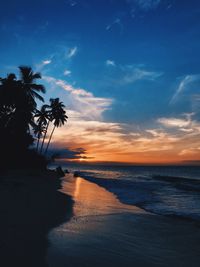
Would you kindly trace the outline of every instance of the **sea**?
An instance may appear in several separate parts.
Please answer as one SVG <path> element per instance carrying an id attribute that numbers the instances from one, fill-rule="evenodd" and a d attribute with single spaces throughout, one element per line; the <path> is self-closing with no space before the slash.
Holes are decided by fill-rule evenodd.
<path id="1" fill-rule="evenodd" d="M 72 164 L 66 163 L 68 164 L 62 164 L 62 168 L 66 169 L 70 172 L 76 172 L 77 175 L 82 177 L 103 187 L 114 194 L 118 199 L 118 200 L 124 204 L 133 205 L 137 206 L 149 212 L 166 216 L 171 216 L 198 221 L 200 221 L 200 166 L 136 166 L 96 165 Z"/>

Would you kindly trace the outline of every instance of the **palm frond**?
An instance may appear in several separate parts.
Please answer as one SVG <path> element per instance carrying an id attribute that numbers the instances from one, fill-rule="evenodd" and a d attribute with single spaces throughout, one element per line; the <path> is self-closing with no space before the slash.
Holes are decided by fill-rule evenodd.
<path id="1" fill-rule="evenodd" d="M 40 73 L 38 72 L 36 73 L 35 73 L 32 75 L 33 79 L 41 79 L 42 77 Z"/>
<path id="2" fill-rule="evenodd" d="M 46 91 L 45 87 L 43 85 L 39 84 L 31 84 L 31 88 L 39 92 L 45 93 Z"/>
<path id="3" fill-rule="evenodd" d="M 36 98 L 41 101 L 44 102 L 44 98 L 37 93 L 38 92 L 32 91 L 32 94 L 34 98 Z"/>

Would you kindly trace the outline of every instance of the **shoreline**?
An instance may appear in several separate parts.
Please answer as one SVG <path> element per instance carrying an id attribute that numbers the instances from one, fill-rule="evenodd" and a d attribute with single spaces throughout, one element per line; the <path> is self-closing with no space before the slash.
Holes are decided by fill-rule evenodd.
<path id="1" fill-rule="evenodd" d="M 64 179 L 58 177 L 57 173 L 52 170 L 42 171 L 23 170 L 19 171 L 11 171 L 0 175 L 0 211 L 1 215 L 0 226 L 0 264 L 4 267 L 18 266 L 23 267 L 42 267 L 89 266 L 120 267 L 124 265 L 129 266 L 156 266 L 163 267 L 174 266 L 197 267 L 197 263 L 200 259 L 198 244 L 200 233 L 200 227 L 193 222 L 185 221 L 173 217 L 158 215 L 132 205 L 122 203 L 113 192 L 102 186 L 83 177 L 73 177 L 72 173 L 66 175 Z"/>
<path id="2" fill-rule="evenodd" d="M 131 201 L 131 199 L 126 200 L 114 191 L 110 185 L 110 183 L 114 183 L 112 184 L 114 185 L 119 181 L 112 178 L 107 179 L 105 178 L 99 178 L 87 175 L 82 174 L 81 172 L 77 172 L 76 175 L 88 181 L 98 185 L 99 186 L 105 189 L 109 192 L 115 195 L 118 200 L 123 204 L 125 204 L 135 206 L 147 212 L 155 215 L 162 216 L 179 220 L 185 221 L 192 222 L 199 226 L 200 226 L 200 219 L 195 217 L 191 217 L 185 216 L 181 214 L 177 215 L 175 214 L 165 213 L 167 214 L 156 212 L 156 211 L 146 207 L 143 204 L 143 202 L 135 202 Z M 168 179 L 173 181 L 173 177 L 159 176 L 159 179 L 166 180 Z M 193 179 L 188 179 L 194 181 L 199 184 L 200 182 L 199 180 Z M 183 178 L 179 178 L 178 177 L 174 178 L 177 180 L 178 178 L 179 180 Z M 184 178 L 182 179 L 186 180 L 186 178 Z"/>
<path id="3" fill-rule="evenodd" d="M 42 171 L 34 170 L 12 170 L 14 171 L 5 172 L 0 175 L 0 212 L 1 216 L 0 225 L 0 265 L 6 267 L 16 266 L 25 267 L 47 267 L 46 258 L 46 253 L 48 246 L 48 234 L 53 228 L 70 219 L 73 211 L 73 201 L 71 197 L 66 195 L 59 191 L 62 182 L 55 171 L 49 170 Z"/>
<path id="4" fill-rule="evenodd" d="M 193 223 L 179 220 L 146 212 L 134 206 L 122 204 L 113 193 L 98 185 L 83 178 L 79 177 L 74 178 L 67 175 L 67 179 L 63 181 L 63 187 L 62 191 L 72 196 L 75 201 L 74 206 L 74 214 L 71 220 L 53 229 L 49 234 L 51 245 L 48 250 L 48 257 L 49 267 L 65 267 L 66 265 L 70 267 L 80 267 L 84 266 L 93 267 L 113 267 L 130 266 L 143 267 L 150 266 L 165 267 L 172 266 L 197 267 L 200 259 L 199 248 L 200 228 Z"/>

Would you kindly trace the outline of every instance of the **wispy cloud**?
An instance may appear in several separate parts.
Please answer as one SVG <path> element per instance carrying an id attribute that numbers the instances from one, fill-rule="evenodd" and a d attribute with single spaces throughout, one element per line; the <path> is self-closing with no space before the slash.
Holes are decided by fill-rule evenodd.
<path id="1" fill-rule="evenodd" d="M 115 62 L 112 60 L 108 59 L 107 61 L 106 59 L 106 65 L 109 66 L 116 66 Z"/>
<path id="2" fill-rule="evenodd" d="M 195 113 L 183 114 L 179 117 L 160 118 L 154 122 L 154 128 L 143 128 L 141 131 L 137 125 L 130 125 L 126 123 L 115 122 L 105 120 L 104 112 L 112 108 L 113 99 L 95 96 L 92 92 L 85 89 L 76 87 L 64 80 L 49 76 L 44 76 L 45 81 L 54 88 L 59 96 L 61 90 L 63 93 L 62 98 L 68 107 L 66 111 L 69 119 L 65 126 L 57 129 L 53 138 L 52 143 L 53 149 L 66 147 L 73 151 L 71 158 L 78 159 L 84 157 L 84 159 L 105 161 L 106 160 L 130 162 L 158 162 L 175 161 L 179 158 L 181 160 L 196 159 L 197 155 L 197 151 L 200 146 L 199 133 L 200 135 L 200 123 L 194 120 Z M 83 154 L 75 151 L 80 147 L 85 149 Z M 63 158 L 69 158 L 68 152 L 65 151 Z M 139 77 L 143 77 L 142 73 Z"/>
<path id="3" fill-rule="evenodd" d="M 193 156 L 200 153 L 200 147 L 195 147 L 197 148 L 192 147 L 190 148 L 184 149 L 180 151 L 179 155 L 182 156 L 189 156 L 187 155 L 192 156 Z"/>
<path id="4" fill-rule="evenodd" d="M 186 114 L 182 114 L 181 118 L 172 117 L 166 118 L 160 118 L 156 121 L 160 124 L 165 127 L 170 129 L 170 128 L 175 130 L 176 131 L 182 132 L 186 134 L 195 135 L 197 134 L 198 136 L 200 133 L 200 123 L 192 118 L 195 116 L 195 113 L 184 113 Z"/>
<path id="5" fill-rule="evenodd" d="M 110 67 L 109 68 L 110 71 L 105 72 L 103 79 L 100 82 L 98 79 L 98 86 L 101 82 L 101 86 L 111 86 L 117 88 L 125 86 L 129 86 L 139 81 L 141 85 L 144 81 L 148 81 L 150 83 L 156 82 L 160 80 L 160 79 L 164 74 L 165 73 L 159 70 L 153 70 L 143 64 L 121 65 L 123 64 L 117 63 L 113 60 L 109 59 L 104 62 L 106 68 Z"/>
<path id="6" fill-rule="evenodd" d="M 69 58 L 69 59 L 73 57 L 77 54 L 78 49 L 76 45 L 75 47 L 74 47 L 70 49 L 69 50 L 67 54 L 67 58 Z"/>
<path id="7" fill-rule="evenodd" d="M 70 105 L 66 111 L 69 118 L 68 123 L 62 128 L 58 128 L 55 133 L 53 141 L 53 147 L 69 147 L 73 149 L 80 147 L 86 148 L 85 156 L 90 158 L 90 160 L 106 160 L 132 162 L 146 162 L 159 162 L 168 160 L 175 161 L 179 156 L 181 161 L 183 159 L 189 159 L 196 155 L 196 151 L 192 150 L 186 146 L 193 144 L 193 147 L 200 147 L 199 132 L 200 134 L 200 124 L 192 119 L 192 114 L 184 114 L 182 118 L 161 118 L 157 121 L 159 128 L 150 128 L 139 130 L 137 126 L 131 125 L 124 123 L 112 122 L 104 121 L 103 111 L 111 107 L 112 103 L 109 99 L 95 97 L 92 93 L 82 89 L 77 89 L 63 81 L 50 78 L 56 86 L 71 94 L 66 97 L 75 101 L 75 105 Z M 174 128 L 172 133 L 170 128 Z"/>
<path id="8" fill-rule="evenodd" d="M 39 71 L 43 70 L 45 66 L 46 67 L 48 64 L 49 66 L 52 62 L 52 58 L 51 60 L 52 56 L 48 59 L 42 60 L 41 62 L 35 65 L 36 70 Z"/>
<path id="9" fill-rule="evenodd" d="M 198 74 L 194 75 L 186 75 L 180 82 L 177 89 L 176 90 L 170 101 L 170 104 L 174 104 L 179 98 L 180 95 L 187 90 L 190 90 L 192 84 L 196 81 L 200 80 L 200 75 Z"/>
<path id="10" fill-rule="evenodd" d="M 120 18 L 116 18 L 115 20 L 114 18 L 114 21 L 106 26 L 106 30 L 108 31 L 112 29 L 117 26 L 120 31 L 121 34 L 123 31 L 123 25 Z"/>
<path id="11" fill-rule="evenodd" d="M 163 75 L 163 73 L 161 72 L 149 71 L 144 69 L 138 68 L 134 68 L 131 67 L 127 68 L 127 75 L 126 73 L 123 79 L 123 82 L 129 84 L 127 83 L 132 83 L 139 80 L 148 80 L 153 81 Z"/>
<path id="12" fill-rule="evenodd" d="M 161 2 L 161 0 L 127 0 L 127 3 L 131 5 L 133 8 L 133 6 L 137 6 L 140 9 L 144 11 L 147 11 L 157 8 Z"/>
<path id="13" fill-rule="evenodd" d="M 44 65 L 47 65 L 51 63 L 51 60 L 45 60 L 41 63 Z"/>
<path id="14" fill-rule="evenodd" d="M 134 83 L 137 81 L 155 81 L 165 74 L 161 71 L 158 71 L 152 70 L 148 68 L 143 64 L 132 64 L 127 65 L 117 64 L 114 60 L 108 59 L 107 59 L 105 63 L 106 67 L 107 66 L 115 67 L 115 73 L 109 73 L 110 77 L 107 77 L 106 79 L 108 83 L 112 83 L 112 85 L 122 86 Z M 111 76 L 115 75 L 114 76 L 114 77 Z"/>
<path id="15" fill-rule="evenodd" d="M 70 76 L 71 75 L 71 71 L 69 70 L 65 70 L 63 74 L 66 76 Z"/>
<path id="16" fill-rule="evenodd" d="M 189 126 L 191 123 L 191 121 L 187 119 L 173 118 L 160 118 L 159 117 L 158 122 L 166 127 L 176 127 L 180 128 Z"/>
<path id="17" fill-rule="evenodd" d="M 73 0 L 68 0 L 67 3 L 72 7 L 76 6 L 77 5 L 77 1 Z"/>
<path id="18" fill-rule="evenodd" d="M 82 112 L 86 120 L 95 119 L 99 118 L 99 121 L 102 117 L 103 112 L 109 109 L 113 101 L 113 99 L 93 96 L 93 93 L 86 90 L 82 88 L 76 88 L 72 85 L 63 80 L 54 78 L 55 77 L 48 76 L 44 76 L 43 79 L 56 89 L 56 88 L 60 88 L 65 90 L 68 94 L 67 96 L 70 101 L 70 107 L 74 110 L 78 112 Z"/>
<path id="19" fill-rule="evenodd" d="M 174 154 L 174 159 L 182 151 L 185 135 L 184 133 L 182 136 L 168 133 L 161 129 L 148 129 L 144 132 L 136 132 L 132 129 L 126 131 L 129 127 L 125 124 L 110 122 L 104 122 L 97 120 L 86 121 L 79 112 L 68 111 L 69 118 L 72 117 L 67 125 L 65 130 L 60 129 L 54 134 L 56 135 L 58 144 L 63 144 L 75 146 L 81 146 L 87 149 L 87 155 L 88 155 L 94 158 L 94 160 L 111 160 L 131 162 L 136 161 L 143 161 L 148 160 L 152 161 L 152 155 L 154 155 L 153 160 L 161 161 L 165 161 L 169 155 Z M 178 151 L 175 150 L 178 145 Z"/>

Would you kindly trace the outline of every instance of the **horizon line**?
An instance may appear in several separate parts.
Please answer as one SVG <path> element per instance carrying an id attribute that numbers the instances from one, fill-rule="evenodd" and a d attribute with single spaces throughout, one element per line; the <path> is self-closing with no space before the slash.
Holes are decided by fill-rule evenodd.
<path id="1" fill-rule="evenodd" d="M 90 161 L 84 160 L 80 161 L 79 159 L 75 160 L 59 159 L 57 159 L 54 161 L 58 163 L 59 161 L 63 163 L 64 162 L 70 164 L 74 164 L 89 165 L 87 164 L 94 165 L 107 165 L 132 166 L 200 166 L 200 160 L 190 160 L 175 162 L 126 162 L 108 161 Z"/>

